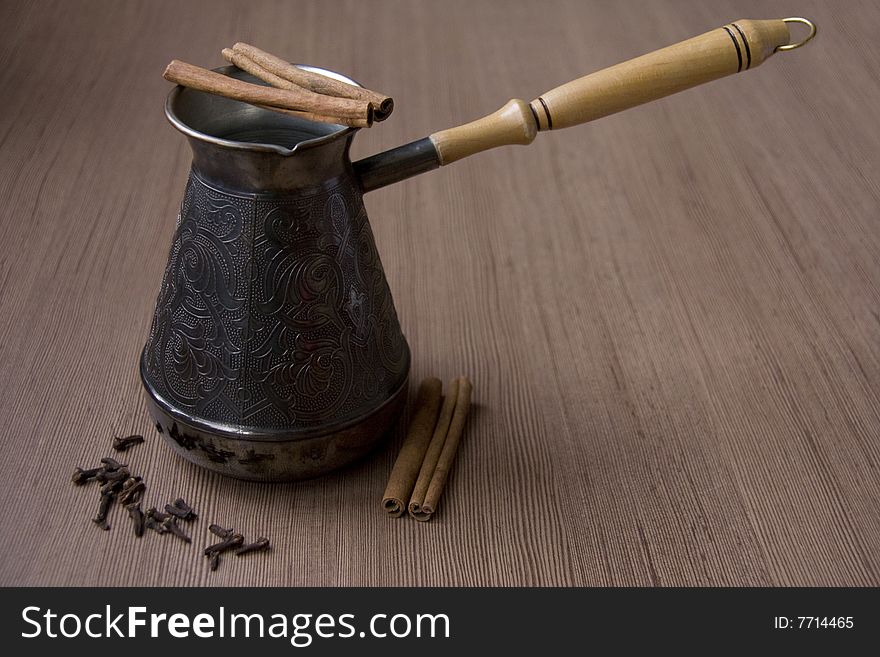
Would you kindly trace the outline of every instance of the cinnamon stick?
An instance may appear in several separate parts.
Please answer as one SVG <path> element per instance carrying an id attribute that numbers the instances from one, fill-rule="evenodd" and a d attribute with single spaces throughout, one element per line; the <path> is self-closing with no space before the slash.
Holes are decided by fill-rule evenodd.
<path id="1" fill-rule="evenodd" d="M 290 110 L 266 105 L 255 105 L 258 107 L 268 110 L 287 115 L 324 123 L 331 123 L 351 127 L 362 128 L 369 127 L 373 124 L 365 118 L 349 118 L 333 116 L 329 116 L 307 112 L 294 110 Z"/>
<path id="2" fill-rule="evenodd" d="M 165 79 L 190 88 L 253 104 L 312 113 L 318 115 L 345 118 L 370 120 L 370 104 L 362 100 L 325 96 L 303 89 L 281 89 L 248 83 L 228 76 L 177 60 L 172 60 L 164 72 Z"/>
<path id="3" fill-rule="evenodd" d="M 458 394 L 452 419 L 449 427 L 449 431 L 425 496 L 418 514 L 413 516 L 419 521 L 428 521 L 434 513 L 447 481 L 448 475 L 455 457 L 462 435 L 465 422 L 470 406 L 470 401 L 472 390 L 472 383 L 466 378 L 462 376 L 459 380 Z"/>
<path id="4" fill-rule="evenodd" d="M 237 67 L 266 82 L 273 87 L 298 91 L 303 89 L 291 81 L 277 76 L 263 68 L 243 54 L 228 48 L 223 48 L 222 54 L 225 59 Z M 372 123 L 372 106 L 368 109 L 367 116 L 353 119 L 309 112 L 277 108 L 266 105 L 259 105 L 260 107 L 282 113 L 314 121 L 339 124 L 351 127 L 370 127 Z"/>
<path id="5" fill-rule="evenodd" d="M 419 520 L 427 520 L 421 509 L 423 503 L 447 437 L 460 389 L 459 379 L 454 379 L 449 384 L 435 429 L 420 469 L 418 477 L 409 502 L 408 509 L 410 515 Z"/>
<path id="6" fill-rule="evenodd" d="M 362 100 L 371 104 L 373 108 L 373 118 L 377 121 L 382 121 L 388 118 L 393 110 L 394 105 L 392 97 L 334 79 L 327 76 L 300 68 L 278 57 L 249 44 L 239 42 L 234 45 L 232 50 L 243 55 L 269 73 L 294 83 L 303 88 L 320 94 L 343 98 Z"/>
<path id="7" fill-rule="evenodd" d="M 394 518 L 404 513 L 435 427 L 441 400 L 442 383 L 439 379 L 431 377 L 422 381 L 419 390 L 414 413 L 406 438 L 393 467 L 383 498 L 383 509 Z"/>
<path id="8" fill-rule="evenodd" d="M 222 56 L 230 63 L 243 70 L 266 82 L 273 87 L 290 89 L 295 88 L 304 88 L 286 79 L 278 76 L 261 66 L 249 57 L 242 53 L 229 48 L 224 48 L 221 52 Z"/>

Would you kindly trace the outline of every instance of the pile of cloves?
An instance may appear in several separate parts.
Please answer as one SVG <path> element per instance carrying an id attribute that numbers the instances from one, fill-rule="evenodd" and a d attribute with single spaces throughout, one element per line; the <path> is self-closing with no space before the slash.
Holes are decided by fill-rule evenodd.
<path id="1" fill-rule="evenodd" d="M 209 531 L 222 540 L 206 547 L 203 552 L 210 561 L 210 567 L 212 571 L 217 570 L 220 562 L 220 557 L 222 553 L 233 550 L 236 556 L 241 556 L 250 553 L 270 549 L 270 540 L 265 537 L 259 537 L 253 543 L 245 544 L 243 535 L 230 528 L 225 528 L 217 524 L 210 524 Z"/>
<path id="2" fill-rule="evenodd" d="M 72 476 L 73 483 L 77 485 L 83 485 L 91 481 L 96 481 L 101 484 L 100 489 L 100 498 L 98 512 L 93 520 L 101 529 L 109 530 L 110 526 L 107 520 L 110 508 L 115 500 L 124 505 L 137 503 L 146 486 L 141 477 L 133 476 L 127 465 L 120 463 L 111 457 L 101 458 L 101 465 L 95 468 L 87 469 L 77 467 Z"/>
<path id="3" fill-rule="evenodd" d="M 159 534 L 170 533 L 187 543 L 191 543 L 192 539 L 178 524 L 178 520 L 190 521 L 198 517 L 192 508 L 181 498 L 177 498 L 173 503 L 165 505 L 165 512 L 158 511 L 155 507 L 151 507 L 144 513 L 140 513 L 139 504 L 136 510 L 129 509 L 135 524 L 135 534 L 141 536 L 144 528 L 150 529 Z"/>
<path id="4" fill-rule="evenodd" d="M 94 480 L 101 484 L 99 505 L 97 514 L 93 521 L 102 529 L 109 530 L 110 526 L 107 520 L 110 509 L 114 501 L 126 507 L 139 504 L 140 497 L 147 488 L 141 476 L 133 476 L 127 465 L 120 463 L 111 457 L 101 458 L 101 465 L 95 468 L 87 469 L 77 467 L 72 477 L 73 484 L 82 485 Z M 114 437 L 112 446 L 117 451 L 124 452 L 130 447 L 144 442 L 143 436 L 136 434 L 123 437 Z"/>
<path id="5" fill-rule="evenodd" d="M 178 525 L 178 520 L 185 521 L 194 520 L 198 517 L 194 510 L 182 497 L 164 506 L 164 513 L 155 507 L 150 507 L 145 513 L 141 507 L 142 496 L 146 490 L 146 484 L 141 476 L 133 476 L 127 464 L 123 464 L 110 457 L 101 458 L 101 466 L 89 470 L 77 467 L 72 477 L 73 484 L 82 485 L 93 480 L 101 482 L 99 508 L 96 516 L 93 520 L 101 529 L 109 530 L 108 515 L 114 501 L 124 507 L 131 519 L 135 535 L 140 538 L 144 535 L 145 529 L 149 529 L 159 534 L 171 534 L 190 544 L 193 539 Z M 141 436 L 130 436 L 124 439 L 114 438 L 114 448 L 124 450 L 133 444 L 144 442 Z M 116 447 L 120 443 L 125 446 Z"/>
<path id="6" fill-rule="evenodd" d="M 90 469 L 76 468 L 71 478 L 74 484 L 83 485 L 96 480 L 100 485 L 100 498 L 98 512 L 93 521 L 104 530 L 110 530 L 108 516 L 114 502 L 124 507 L 132 522 L 135 536 L 142 537 L 147 529 L 161 535 L 170 533 L 186 543 L 192 543 L 192 539 L 178 523 L 195 521 L 198 516 L 193 508 L 182 497 L 164 505 L 162 512 L 154 506 L 142 511 L 142 501 L 147 487 L 143 478 L 132 474 L 130 467 L 111 457 L 105 457 L 100 460 L 101 465 Z M 260 537 L 252 543 L 245 544 L 243 535 L 213 523 L 208 530 L 222 540 L 205 548 L 203 553 L 209 558 L 211 570 L 216 570 L 220 562 L 220 555 L 232 550 L 238 556 L 267 549 L 271 546 L 268 538 Z M 129 436 L 113 438 L 112 446 L 114 450 L 124 452 L 133 446 L 144 442 L 143 436 L 135 434 Z"/>

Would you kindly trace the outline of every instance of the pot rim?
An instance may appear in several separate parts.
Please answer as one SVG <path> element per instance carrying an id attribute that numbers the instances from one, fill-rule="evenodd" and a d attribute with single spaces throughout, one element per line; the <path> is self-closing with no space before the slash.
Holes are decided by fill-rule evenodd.
<path id="1" fill-rule="evenodd" d="M 355 133 L 359 128 L 337 125 L 338 129 L 325 135 L 302 141 L 289 148 L 275 144 L 246 142 L 224 139 L 194 129 L 178 117 L 174 109 L 175 104 L 182 93 L 202 94 L 206 92 L 175 85 L 166 98 L 165 105 L 165 115 L 173 127 L 188 137 L 204 142 L 235 150 L 278 154 L 284 156 L 290 156 L 299 151 L 320 146 Z M 337 72 L 319 67 L 301 64 L 293 64 L 298 67 L 308 71 L 318 73 L 355 86 L 363 88 L 361 84 L 354 80 Z M 239 71 L 245 75 L 250 75 L 231 65 L 211 69 L 215 72 L 227 75 L 233 71 Z M 298 119 L 304 121 L 310 121 L 306 119 Z"/>

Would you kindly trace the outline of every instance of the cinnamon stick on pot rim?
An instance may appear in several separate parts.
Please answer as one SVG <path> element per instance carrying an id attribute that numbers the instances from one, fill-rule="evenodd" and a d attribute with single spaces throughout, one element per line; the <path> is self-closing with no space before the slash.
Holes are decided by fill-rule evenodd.
<path id="1" fill-rule="evenodd" d="M 321 74 L 298 67 L 278 57 L 249 44 L 238 42 L 231 49 L 243 55 L 268 72 L 316 93 L 325 95 L 366 101 L 373 106 L 375 121 L 384 121 L 393 112 L 394 104 L 392 97 L 361 87 L 349 84 Z"/>
<path id="2" fill-rule="evenodd" d="M 466 377 L 459 378 L 458 395 L 448 434 L 429 485 L 423 502 L 419 511 L 412 516 L 418 520 L 423 521 L 429 520 L 436 510 L 440 498 L 442 494 L 460 442 L 469 408 L 472 391 L 472 384 Z"/>
<path id="3" fill-rule="evenodd" d="M 245 54 L 229 48 L 224 48 L 221 53 L 225 60 L 239 68 L 266 82 L 273 87 L 290 89 L 295 87 L 304 88 L 286 79 L 278 76 L 261 66 Z"/>
<path id="4" fill-rule="evenodd" d="M 459 392 L 459 379 L 453 379 L 449 384 L 431 440 L 420 469 L 418 477 L 408 505 L 409 514 L 418 520 L 423 502 L 446 440 Z"/>
<path id="5" fill-rule="evenodd" d="M 288 89 L 296 91 L 303 89 L 291 81 L 280 77 L 268 71 L 243 54 L 228 48 L 224 48 L 221 53 L 225 59 L 237 67 L 251 74 L 276 88 Z M 373 118 L 373 106 L 369 104 L 366 117 L 349 118 L 310 112 L 278 108 L 266 105 L 257 105 L 262 108 L 314 121 L 329 123 L 335 123 L 352 127 L 371 127 Z"/>
<path id="6" fill-rule="evenodd" d="M 366 128 L 371 127 L 372 122 L 364 118 L 349 118 L 325 115 L 302 111 L 285 109 L 266 105 L 254 105 L 257 107 L 270 111 L 317 122 L 328 123 L 357 128 Z"/>
<path id="7" fill-rule="evenodd" d="M 439 379 L 431 377 L 423 380 L 420 386 L 413 416 L 406 437 L 393 467 L 382 501 L 383 509 L 393 517 L 398 517 L 404 513 L 434 431 L 441 401 L 442 383 Z"/>
<path id="8" fill-rule="evenodd" d="M 299 88 L 282 89 L 249 83 L 200 67 L 173 59 L 167 67 L 163 75 L 165 79 L 183 86 L 252 104 L 312 113 L 318 115 L 354 119 L 370 119 L 370 104 L 362 100 L 326 96 Z"/>

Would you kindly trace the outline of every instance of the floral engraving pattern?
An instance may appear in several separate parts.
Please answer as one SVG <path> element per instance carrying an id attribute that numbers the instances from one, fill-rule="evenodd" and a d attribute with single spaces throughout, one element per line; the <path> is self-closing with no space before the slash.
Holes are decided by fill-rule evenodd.
<path id="1" fill-rule="evenodd" d="M 285 197 L 253 195 L 239 196 L 213 189 L 192 175 L 189 181 L 144 356 L 144 374 L 147 382 L 173 405 L 197 419 L 234 425 L 248 429 L 301 429 L 354 419 L 378 407 L 404 381 L 408 368 L 408 352 L 358 189 L 347 179 L 311 193 Z"/>
<path id="2" fill-rule="evenodd" d="M 198 416 L 229 417 L 236 413 L 235 403 L 229 393 L 243 363 L 244 331 L 246 324 L 246 290 L 247 244 L 250 240 L 246 227 L 250 223 L 249 208 L 242 199 L 214 192 L 199 184 L 191 177 L 187 187 L 159 297 L 145 356 L 145 372 L 152 386 L 171 403 Z"/>

